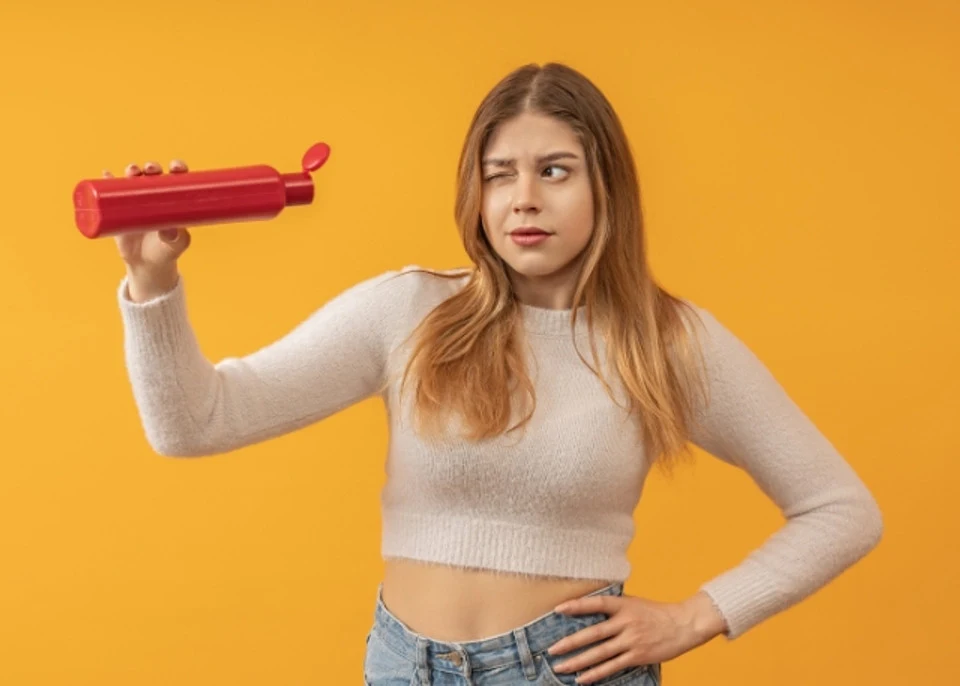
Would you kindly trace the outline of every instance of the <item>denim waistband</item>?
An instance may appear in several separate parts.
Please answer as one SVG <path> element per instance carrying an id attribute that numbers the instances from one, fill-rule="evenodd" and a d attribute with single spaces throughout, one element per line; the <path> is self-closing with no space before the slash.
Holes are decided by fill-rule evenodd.
<path id="1" fill-rule="evenodd" d="M 550 611 L 524 625 L 498 635 L 478 640 L 462 642 L 440 641 L 416 633 L 388 610 L 382 600 L 382 583 L 378 586 L 373 631 L 393 652 L 417 665 L 424 683 L 429 683 L 429 673 L 434 670 L 463 674 L 468 680 L 473 671 L 503 667 L 520 663 L 526 673 L 532 677 L 535 673 L 533 654 L 543 652 L 562 638 L 603 619 L 604 615 L 591 614 L 579 615 L 563 615 Z M 616 582 L 581 597 L 601 595 L 623 595 L 624 582 Z"/>

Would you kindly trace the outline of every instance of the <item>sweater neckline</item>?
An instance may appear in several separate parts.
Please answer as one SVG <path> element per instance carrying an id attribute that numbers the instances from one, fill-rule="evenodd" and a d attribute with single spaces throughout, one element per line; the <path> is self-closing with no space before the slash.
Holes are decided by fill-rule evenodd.
<path id="1" fill-rule="evenodd" d="M 573 314 L 573 308 L 558 309 L 544 308 L 518 302 L 526 330 L 530 333 L 551 336 L 569 336 L 571 331 L 571 318 Z M 577 310 L 576 335 L 581 336 L 588 333 L 586 318 L 586 308 L 581 305 Z"/>

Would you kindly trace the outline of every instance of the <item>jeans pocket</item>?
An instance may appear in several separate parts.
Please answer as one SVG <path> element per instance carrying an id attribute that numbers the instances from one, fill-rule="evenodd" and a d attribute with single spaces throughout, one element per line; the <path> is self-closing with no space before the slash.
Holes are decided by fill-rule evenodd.
<path id="1" fill-rule="evenodd" d="M 639 666 L 630 666 L 598 680 L 591 682 L 591 686 L 659 686 L 658 671 L 653 665 L 641 665 Z M 580 686 L 576 681 L 577 677 L 591 669 L 595 669 L 597 665 L 592 665 L 579 671 L 571 672 L 558 672 L 554 670 L 556 666 L 582 651 L 571 651 L 562 655 L 538 654 L 537 659 L 541 664 L 546 681 L 554 686 Z"/>
<path id="2" fill-rule="evenodd" d="M 416 678 L 416 664 L 398 654 L 385 643 L 374 629 L 367 637 L 367 643 L 363 666 L 363 677 L 366 686 L 411 686 L 417 683 Z"/>

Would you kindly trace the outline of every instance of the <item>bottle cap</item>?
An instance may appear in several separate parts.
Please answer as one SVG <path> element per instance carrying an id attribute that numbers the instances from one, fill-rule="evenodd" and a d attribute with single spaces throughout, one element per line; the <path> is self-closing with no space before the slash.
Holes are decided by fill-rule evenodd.
<path id="1" fill-rule="evenodd" d="M 304 170 L 312 172 L 320 168 L 327 160 L 330 154 L 330 147 L 325 143 L 320 142 L 315 144 L 308 149 L 304 155 L 302 161 L 302 166 Z"/>
<path id="2" fill-rule="evenodd" d="M 328 159 L 330 152 L 330 147 L 324 143 L 316 143 L 307 150 L 303 157 L 302 162 L 303 171 L 293 173 L 281 174 L 281 178 L 284 184 L 286 197 L 285 201 L 286 205 L 302 205 L 312 203 L 314 196 L 314 185 L 310 173 L 320 168 Z"/>

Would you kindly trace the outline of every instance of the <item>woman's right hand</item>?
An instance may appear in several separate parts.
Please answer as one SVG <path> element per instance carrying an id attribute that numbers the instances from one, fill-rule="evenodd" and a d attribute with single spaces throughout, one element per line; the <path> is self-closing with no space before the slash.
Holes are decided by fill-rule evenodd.
<path id="1" fill-rule="evenodd" d="M 177 260 L 189 246 L 191 241 L 190 233 L 184 228 L 172 228 L 150 231 L 125 232 L 115 236 L 120 255 L 127 268 L 128 290 L 131 301 L 140 302 L 162 295 L 175 287 L 178 279 Z M 164 173 L 160 165 L 154 162 L 147 162 L 142 169 L 136 164 L 129 164 L 124 171 L 126 177 Z M 170 173 L 183 173 L 188 171 L 186 164 L 179 160 L 173 160 L 170 165 Z M 107 178 L 114 177 L 109 171 L 104 171 L 103 176 Z"/>

